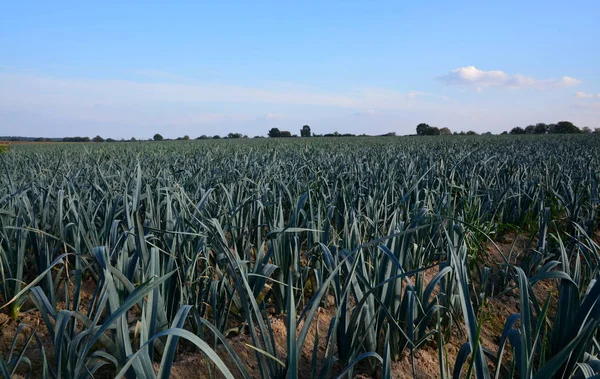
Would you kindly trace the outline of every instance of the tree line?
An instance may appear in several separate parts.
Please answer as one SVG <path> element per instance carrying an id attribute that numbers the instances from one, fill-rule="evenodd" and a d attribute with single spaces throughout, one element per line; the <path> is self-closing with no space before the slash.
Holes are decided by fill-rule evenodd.
<path id="1" fill-rule="evenodd" d="M 519 126 L 512 128 L 509 133 L 505 132 L 502 134 L 555 134 L 592 133 L 600 133 L 600 128 L 595 128 L 593 132 L 590 127 L 584 127 L 580 128 L 575 125 L 569 121 L 561 121 L 555 124 L 538 123 L 534 125 L 529 125 L 524 128 Z"/>
<path id="2" fill-rule="evenodd" d="M 515 135 L 526 134 L 566 134 L 589 133 L 593 133 L 600 134 L 600 128 L 596 128 L 592 131 L 591 127 L 584 127 L 580 128 L 569 121 L 560 121 L 553 124 L 540 123 L 529 125 L 523 128 L 519 126 L 512 128 L 509 132 L 505 131 L 500 134 L 504 135 L 509 134 Z M 416 128 L 416 133 L 418 136 L 437 135 L 475 135 L 479 134 L 471 130 L 466 132 L 456 132 L 452 133 L 449 128 L 440 128 L 423 123 L 419 123 Z M 491 135 L 491 132 L 484 133 L 484 135 Z"/>
<path id="3" fill-rule="evenodd" d="M 513 128 L 509 131 L 502 132 L 503 135 L 508 134 L 518 135 L 523 134 L 557 134 L 580 133 L 591 133 L 600 134 L 600 128 L 592 129 L 588 127 L 579 128 L 570 121 L 560 121 L 554 124 L 539 123 L 530 125 L 523 127 L 518 126 Z M 139 141 L 134 137 L 128 140 L 123 139 L 117 140 L 110 138 L 105 139 L 98 135 L 92 138 L 79 136 L 58 138 L 28 137 L 0 136 L 0 141 L 4 141 L 15 142 L 19 141 L 23 142 L 114 142 Z M 423 136 L 448 135 L 478 135 L 478 133 L 471 130 L 467 131 L 453 132 L 448 127 L 440 127 L 432 126 L 426 123 L 421 123 L 416 126 L 416 136 Z M 300 130 L 299 137 L 357 137 L 370 136 L 365 134 L 340 133 L 336 131 L 332 133 L 320 134 L 315 134 L 309 125 L 304 125 Z M 212 136 L 202 135 L 196 138 L 196 140 L 214 139 L 245 139 L 249 138 L 246 134 L 230 132 L 225 136 L 216 135 Z M 289 138 L 298 137 L 298 135 L 293 134 L 289 131 L 279 129 L 275 127 L 270 129 L 267 134 L 269 138 Z M 171 139 L 164 138 L 161 134 L 157 133 L 147 141 L 165 141 L 174 140 L 178 141 L 191 139 L 188 135 Z M 379 137 L 390 137 L 397 136 L 395 132 L 378 135 Z M 491 135 L 491 132 L 487 132 L 483 135 Z M 261 136 L 256 136 L 252 138 L 265 138 Z"/>

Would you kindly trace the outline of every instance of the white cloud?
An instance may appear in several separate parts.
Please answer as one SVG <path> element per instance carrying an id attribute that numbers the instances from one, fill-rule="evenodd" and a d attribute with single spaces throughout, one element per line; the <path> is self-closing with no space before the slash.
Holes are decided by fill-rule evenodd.
<path id="1" fill-rule="evenodd" d="M 576 92 L 575 96 L 578 98 L 593 98 L 595 95 L 593 93 L 577 92 Z"/>
<path id="2" fill-rule="evenodd" d="M 511 75 L 499 70 L 493 70 L 487 71 L 478 69 L 474 66 L 468 66 L 455 69 L 437 79 L 449 85 L 471 85 L 476 86 L 478 92 L 481 92 L 484 87 L 524 88 L 529 88 L 546 89 L 560 87 L 566 87 L 578 85 L 581 81 L 572 77 L 564 76 L 559 79 L 547 79 L 539 80 L 519 74 Z"/>
<path id="3" fill-rule="evenodd" d="M 570 77 L 566 76 L 563 76 L 560 81 L 559 84 L 563 84 L 565 86 L 574 86 L 578 85 L 582 83 L 582 81 L 575 78 Z"/>
<path id="4" fill-rule="evenodd" d="M 576 92 L 575 97 L 581 99 L 589 99 L 596 98 L 594 97 L 600 98 L 600 93 L 596 94 L 592 93 L 580 92 Z"/>

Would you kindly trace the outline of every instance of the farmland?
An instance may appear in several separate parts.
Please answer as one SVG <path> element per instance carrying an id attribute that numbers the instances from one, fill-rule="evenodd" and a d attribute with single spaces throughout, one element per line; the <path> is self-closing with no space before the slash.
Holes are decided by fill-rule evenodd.
<path id="1" fill-rule="evenodd" d="M 547 378 L 588 377 L 599 373 L 600 280 L 599 213 L 600 135 L 547 136 L 456 136 L 364 138 L 304 138 L 250 140 L 14 145 L 0 156 L 0 303 L 2 316 L 1 376 L 27 375 L 56 378 L 112 377 L 165 378 L 171 375 L 238 378 L 421 377 L 496 377 Z"/>

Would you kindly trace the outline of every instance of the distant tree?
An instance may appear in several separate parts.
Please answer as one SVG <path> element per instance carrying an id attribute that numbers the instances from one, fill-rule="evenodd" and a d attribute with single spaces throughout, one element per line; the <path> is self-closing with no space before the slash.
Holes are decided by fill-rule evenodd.
<path id="1" fill-rule="evenodd" d="M 111 138 L 108 138 L 104 141 L 109 142 L 117 142 L 115 140 Z"/>
<path id="2" fill-rule="evenodd" d="M 268 133 L 268 136 L 271 138 L 277 138 L 281 137 L 281 131 L 277 128 L 271 128 Z"/>
<path id="3" fill-rule="evenodd" d="M 309 125 L 304 125 L 300 131 L 301 137 L 310 137 L 311 135 L 311 129 Z"/>
<path id="4" fill-rule="evenodd" d="M 215 135 L 211 138 L 215 139 L 219 139 L 222 138 L 218 135 Z"/>
<path id="5" fill-rule="evenodd" d="M 185 135 L 183 138 L 183 140 L 190 140 L 190 139 L 189 135 Z"/>
<path id="6" fill-rule="evenodd" d="M 466 135 L 478 135 L 478 133 L 474 131 L 470 130 L 466 132 Z"/>
<path id="7" fill-rule="evenodd" d="M 131 137 L 130 141 L 133 142 L 137 141 L 138 140 L 134 137 Z"/>
<path id="8" fill-rule="evenodd" d="M 504 131 L 500 134 L 502 135 L 506 135 L 509 133 L 505 131 Z"/>
<path id="9" fill-rule="evenodd" d="M 98 135 L 91 140 L 94 142 L 104 142 L 104 139 L 100 136 Z"/>
<path id="10" fill-rule="evenodd" d="M 88 137 L 65 137 L 61 140 L 64 142 L 90 142 L 90 138 Z"/>
<path id="11" fill-rule="evenodd" d="M 445 127 L 439 129 L 440 135 L 451 135 L 452 133 L 449 128 Z"/>
<path id="12" fill-rule="evenodd" d="M 593 133 L 596 134 L 600 134 L 600 128 L 595 128 Z"/>
<path id="13" fill-rule="evenodd" d="M 202 135 L 196 138 L 198 140 L 208 139 L 209 137 L 206 135 Z"/>
<path id="14" fill-rule="evenodd" d="M 533 128 L 533 134 L 544 134 L 548 133 L 548 125 L 547 125 L 542 122 L 538 122 Z"/>
<path id="15" fill-rule="evenodd" d="M 578 133 L 580 132 L 579 128 L 572 123 L 568 121 L 561 121 L 557 123 L 553 129 L 553 133 L 559 134 Z"/>
<path id="16" fill-rule="evenodd" d="M 153 138 L 154 141 L 162 141 L 164 139 L 163 136 L 157 133 L 157 134 L 154 135 Z"/>
<path id="17" fill-rule="evenodd" d="M 417 125 L 417 135 L 422 135 L 420 136 L 427 135 L 440 135 L 440 129 L 436 127 L 431 126 L 425 123 L 420 123 L 422 124 Z"/>
<path id="18" fill-rule="evenodd" d="M 518 126 L 511 129 L 510 134 L 524 134 L 526 133 L 524 129 Z"/>
<path id="19" fill-rule="evenodd" d="M 285 138 L 292 137 L 292 136 L 291 132 L 287 131 L 281 131 L 280 133 L 280 137 Z"/>
<path id="20" fill-rule="evenodd" d="M 524 129 L 525 131 L 525 133 L 530 134 L 534 134 L 535 130 L 535 125 L 529 125 Z"/>
<path id="21" fill-rule="evenodd" d="M 428 124 L 424 123 L 421 123 L 417 125 L 416 129 L 417 135 L 424 136 L 422 135 L 427 135 L 427 131 L 431 128 Z"/>
<path id="22" fill-rule="evenodd" d="M 590 128 L 586 126 L 587 127 L 582 127 L 581 130 L 582 133 L 586 133 L 587 134 L 592 133 L 592 132 L 591 128 Z"/>
<path id="23" fill-rule="evenodd" d="M 227 138 L 232 139 L 237 139 L 242 138 L 242 134 L 240 133 L 228 133 Z"/>
<path id="24" fill-rule="evenodd" d="M 548 125 L 544 123 L 537 123 L 534 128 L 534 134 L 544 134 L 548 133 Z"/>

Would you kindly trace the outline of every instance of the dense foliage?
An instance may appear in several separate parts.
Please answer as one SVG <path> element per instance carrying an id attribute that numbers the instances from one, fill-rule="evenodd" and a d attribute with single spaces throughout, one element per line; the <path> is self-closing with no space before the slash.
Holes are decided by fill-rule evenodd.
<path id="1" fill-rule="evenodd" d="M 600 136 L 561 136 L 314 139 L 253 139 L 54 145 L 16 145 L 1 156 L 0 201 L 1 309 L 17 321 L 27 299 L 32 300 L 53 340 L 54 356 L 43 361 L 45 376 L 56 378 L 89 377 L 103 372 L 141 378 L 168 377 L 181 338 L 198 347 L 225 377 L 296 378 L 303 347 L 318 345 L 307 337 L 320 306 L 335 309 L 329 328 L 314 337 L 327 340 L 325 356 L 312 355 L 313 377 L 350 376 L 358 370 L 389 377 L 393 362 L 433 344 L 439 349 L 439 377 L 469 373 L 479 378 L 517 374 L 522 378 L 588 376 L 599 372 L 597 333 L 600 314 L 599 247 L 593 240 L 598 228 L 598 176 L 600 172 Z M 514 289 L 520 296 L 520 313 L 508 316 L 496 351 L 488 351 L 479 341 L 486 298 Z M 479 267 L 482 245 L 511 230 L 528 231 L 538 244 L 517 266 L 507 261 L 494 267 Z M 228 330 L 246 325 L 259 365 L 250 373 L 227 341 Z M 25 347 L 20 351 L 3 352 L 0 368 L 4 377 L 30 364 Z M 557 281 L 557 305 L 552 307 L 531 295 L 536 284 L 550 280 Z M 275 345 L 270 317 L 286 317 L 287 340 L 283 357 Z M 452 330 L 459 330 L 464 343 L 456 360 L 447 361 L 444 346 Z M 94 280 L 97 289 L 90 300 L 80 297 L 84 280 Z M 219 345 L 231 355 L 227 365 L 216 351 Z M 425 283 L 424 271 L 435 267 L 435 276 Z M 503 279 L 491 286 L 487 279 L 493 272 Z M 67 299 L 59 308 L 57 298 Z"/>

